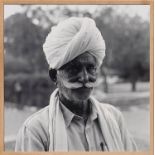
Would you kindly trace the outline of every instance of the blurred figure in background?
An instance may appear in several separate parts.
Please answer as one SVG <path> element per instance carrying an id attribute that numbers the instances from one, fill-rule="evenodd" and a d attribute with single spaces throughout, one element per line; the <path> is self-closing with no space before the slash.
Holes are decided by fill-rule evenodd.
<path id="1" fill-rule="evenodd" d="M 16 95 L 17 103 L 19 106 L 17 107 L 21 108 L 22 107 L 21 102 L 22 88 L 21 84 L 19 83 L 21 82 L 15 82 L 14 86 L 14 90 Z"/>
<path id="2" fill-rule="evenodd" d="M 133 140 L 125 126 L 122 114 L 114 107 L 108 104 L 98 102 L 91 94 L 97 78 L 98 70 L 102 63 L 105 53 L 105 43 L 100 32 L 91 18 L 81 18 L 71 17 L 52 28 L 51 32 L 49 33 L 43 46 L 44 51 L 49 67 L 49 74 L 52 80 L 56 84 L 57 88 L 51 95 L 49 105 L 43 109 L 28 118 L 21 128 L 16 141 L 16 151 L 136 151 L 136 146 Z"/>

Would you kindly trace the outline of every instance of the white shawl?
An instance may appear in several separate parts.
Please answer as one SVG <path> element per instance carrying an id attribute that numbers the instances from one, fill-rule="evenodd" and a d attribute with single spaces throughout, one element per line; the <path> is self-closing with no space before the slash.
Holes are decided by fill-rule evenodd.
<path id="1" fill-rule="evenodd" d="M 124 124 L 123 117 L 119 111 L 117 109 L 110 105 L 106 104 L 102 104 L 92 97 L 90 99 L 92 103 L 93 104 L 94 104 L 97 110 L 99 122 L 100 127 L 106 143 L 107 145 L 108 151 L 136 151 L 136 146 L 134 142 L 126 128 Z M 58 89 L 56 89 L 52 94 L 50 98 L 49 111 L 49 126 L 50 142 L 49 151 L 62 151 L 66 152 L 70 150 L 68 150 L 67 136 L 67 132 L 63 115 L 59 107 Z"/>

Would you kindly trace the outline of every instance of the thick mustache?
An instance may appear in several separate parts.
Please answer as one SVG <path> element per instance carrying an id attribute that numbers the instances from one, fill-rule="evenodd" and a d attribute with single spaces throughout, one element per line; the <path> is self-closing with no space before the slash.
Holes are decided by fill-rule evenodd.
<path id="1" fill-rule="evenodd" d="M 71 82 L 63 81 L 64 86 L 67 88 L 71 89 L 75 89 L 84 87 L 89 88 L 93 88 L 96 84 L 96 82 L 89 82 L 82 84 L 84 83 L 75 82 Z"/>

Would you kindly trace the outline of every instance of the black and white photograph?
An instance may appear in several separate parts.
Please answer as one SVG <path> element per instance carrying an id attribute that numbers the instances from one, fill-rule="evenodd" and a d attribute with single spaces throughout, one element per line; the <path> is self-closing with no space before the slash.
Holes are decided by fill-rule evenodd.
<path id="1" fill-rule="evenodd" d="M 9 4 L 4 6 L 4 151 L 23 152 L 69 152 L 73 151 L 92 152 L 145 152 L 150 150 L 150 5 L 63 5 L 23 5 L 15 5 Z"/>

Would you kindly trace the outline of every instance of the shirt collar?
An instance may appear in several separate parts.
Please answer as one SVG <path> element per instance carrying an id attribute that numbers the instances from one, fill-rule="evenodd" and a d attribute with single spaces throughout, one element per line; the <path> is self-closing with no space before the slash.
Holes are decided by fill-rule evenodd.
<path id="1" fill-rule="evenodd" d="M 78 116 L 69 110 L 64 104 L 60 102 L 60 107 L 62 111 L 66 125 L 68 128 L 71 122 L 74 117 L 81 117 L 79 116 Z M 88 119 L 90 119 L 92 121 L 96 120 L 98 115 L 97 116 L 97 111 L 94 105 L 90 102 L 90 109 L 91 107 L 90 111 L 91 111 L 89 116 Z"/>
<path id="2" fill-rule="evenodd" d="M 75 114 L 70 111 L 64 104 L 60 102 L 60 107 L 62 111 L 66 125 L 67 125 L 67 128 L 69 126 L 72 120 L 75 115 Z"/>

